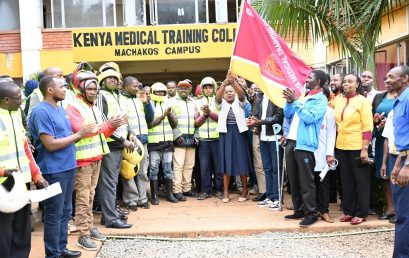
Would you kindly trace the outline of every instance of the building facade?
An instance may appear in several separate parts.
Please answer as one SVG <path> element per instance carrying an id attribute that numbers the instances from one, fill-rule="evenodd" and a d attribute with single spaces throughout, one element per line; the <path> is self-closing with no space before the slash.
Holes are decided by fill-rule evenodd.
<path id="1" fill-rule="evenodd" d="M 0 75 L 7 75 L 24 82 L 33 74 L 50 66 L 57 66 L 63 69 L 64 74 L 71 73 L 76 62 L 87 61 L 97 67 L 106 62 L 113 61 L 118 63 L 123 74 L 136 76 L 146 84 L 158 81 L 190 79 L 197 82 L 205 76 L 212 76 L 218 80 L 223 80 L 230 63 L 230 59 L 233 49 L 241 0 L 1 0 L 0 5 L 0 57 Z M 396 8 L 390 26 L 387 16 L 383 17 L 382 32 L 376 53 L 377 82 L 382 82 L 387 71 L 392 67 L 399 64 L 409 64 L 409 13 L 407 4 Z M 325 69 L 331 74 L 342 72 L 357 72 L 351 61 L 340 56 L 336 49 L 321 43 L 307 47 L 302 44 L 293 46 L 293 50 L 311 67 Z M 383 83 L 378 83 L 379 89 L 383 87 Z"/>

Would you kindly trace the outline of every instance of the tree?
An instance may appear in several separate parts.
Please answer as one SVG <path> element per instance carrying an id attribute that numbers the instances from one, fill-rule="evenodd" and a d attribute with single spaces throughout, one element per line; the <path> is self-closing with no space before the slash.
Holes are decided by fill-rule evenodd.
<path id="1" fill-rule="evenodd" d="M 260 14 L 282 37 L 291 39 L 292 44 L 297 39 L 308 45 L 312 38 L 313 44 L 319 40 L 326 42 L 331 46 L 336 46 L 343 57 L 350 56 L 361 70 L 370 70 L 374 72 L 375 68 L 375 48 L 381 31 L 382 15 L 387 14 L 389 22 L 393 16 L 392 9 L 402 5 L 401 0 L 265 0 L 263 1 L 254 1 L 253 4 Z"/>

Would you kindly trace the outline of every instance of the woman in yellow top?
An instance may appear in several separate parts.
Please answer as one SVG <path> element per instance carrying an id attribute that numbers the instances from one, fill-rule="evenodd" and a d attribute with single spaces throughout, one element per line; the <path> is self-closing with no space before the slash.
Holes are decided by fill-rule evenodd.
<path id="1" fill-rule="evenodd" d="M 350 222 L 353 226 L 365 222 L 368 215 L 370 192 L 370 173 L 368 152 L 368 148 L 372 138 L 373 125 L 371 104 L 365 97 L 359 94 L 362 88 L 362 85 L 359 77 L 353 74 L 349 74 L 344 77 L 342 88 L 343 86 L 344 95 L 335 99 L 334 108 L 338 134 L 336 142 L 336 155 L 339 161 L 339 165 L 342 189 L 342 207 L 344 214 L 340 219 L 341 222 Z"/>

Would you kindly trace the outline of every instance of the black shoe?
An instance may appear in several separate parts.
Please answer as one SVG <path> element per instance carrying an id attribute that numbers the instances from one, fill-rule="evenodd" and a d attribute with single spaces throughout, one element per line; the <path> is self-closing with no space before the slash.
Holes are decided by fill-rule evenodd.
<path id="1" fill-rule="evenodd" d="M 111 223 L 113 224 L 107 225 L 105 226 L 108 228 L 115 228 L 119 229 L 130 228 L 132 227 L 132 224 L 129 224 L 125 222 L 120 219 L 116 219 Z"/>
<path id="2" fill-rule="evenodd" d="M 128 209 L 132 211 L 137 211 L 138 207 L 137 205 L 130 205 L 129 204 Z"/>
<path id="3" fill-rule="evenodd" d="M 265 200 L 267 198 L 267 194 L 266 193 L 262 193 L 260 194 L 251 200 L 254 202 L 259 202 Z"/>
<path id="4" fill-rule="evenodd" d="M 395 224 L 396 224 L 397 219 L 397 215 L 393 215 L 395 216 L 392 216 L 389 220 L 390 223 Z"/>
<path id="5" fill-rule="evenodd" d="M 81 252 L 79 251 L 77 251 L 65 249 L 66 250 L 62 250 L 64 251 L 62 252 L 60 257 L 69 258 L 74 258 L 79 257 L 81 256 Z"/>
<path id="6" fill-rule="evenodd" d="M 200 200 L 204 200 L 211 197 L 211 195 L 205 192 L 204 192 L 200 194 L 199 195 L 197 199 Z"/>
<path id="7" fill-rule="evenodd" d="M 186 201 L 186 197 L 181 193 L 174 193 L 173 196 L 179 201 Z"/>
<path id="8" fill-rule="evenodd" d="M 137 206 L 143 209 L 149 209 L 150 207 L 149 203 L 148 202 L 144 202 L 146 203 L 138 204 Z"/>
<path id="9" fill-rule="evenodd" d="M 304 218 L 305 217 L 304 213 L 293 213 L 295 214 L 287 215 L 284 217 L 286 221 L 287 220 L 299 220 Z"/>
<path id="10" fill-rule="evenodd" d="M 120 220 L 122 220 L 125 224 L 127 221 L 128 217 L 120 215 Z M 100 225 L 104 225 L 106 224 L 105 219 L 106 218 L 102 217 L 101 216 Z"/>
<path id="11" fill-rule="evenodd" d="M 304 228 L 308 227 L 313 224 L 317 221 L 317 217 L 315 216 L 308 216 L 304 218 L 299 224 L 300 227 Z"/>
<path id="12" fill-rule="evenodd" d="M 192 190 L 187 191 L 189 192 L 183 192 L 183 195 L 189 197 L 198 197 L 198 194 L 197 193 L 192 191 Z"/>
<path id="13" fill-rule="evenodd" d="M 388 220 L 392 217 L 396 215 L 394 214 L 389 214 L 386 212 L 385 212 L 377 217 L 379 218 L 377 219 L 382 220 Z"/>

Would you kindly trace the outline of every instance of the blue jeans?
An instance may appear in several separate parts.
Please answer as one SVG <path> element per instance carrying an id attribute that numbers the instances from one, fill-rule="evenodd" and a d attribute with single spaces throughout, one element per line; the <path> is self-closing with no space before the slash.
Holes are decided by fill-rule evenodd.
<path id="1" fill-rule="evenodd" d="M 395 164 L 398 156 L 393 154 L 389 154 L 388 165 L 387 169 L 388 167 L 387 175 L 390 179 L 391 178 L 391 174 Z M 390 182 L 391 184 L 393 203 L 395 208 L 396 208 L 397 202 L 397 193 L 400 187 L 396 184 L 392 184 L 391 180 Z M 403 166 L 403 162 L 401 165 Z"/>
<path id="2" fill-rule="evenodd" d="M 152 180 L 158 180 L 159 166 L 162 160 L 162 164 L 164 176 L 165 179 L 173 179 L 172 163 L 173 157 L 173 152 L 169 151 L 151 151 L 149 152 L 150 162 L 150 174 L 149 179 Z"/>
<path id="3" fill-rule="evenodd" d="M 219 154 L 218 151 L 218 141 L 208 141 L 200 140 L 198 150 L 200 163 L 201 175 L 201 192 L 211 194 L 212 192 L 212 174 L 214 174 L 215 185 L 216 191 L 221 192 L 223 191 L 223 187 L 222 182 L 223 175 L 221 171 L 216 171 L 217 167 Z"/>
<path id="4" fill-rule="evenodd" d="M 60 256 L 63 250 L 66 249 L 68 234 L 68 221 L 71 216 L 72 208 L 72 196 L 74 185 L 76 169 L 72 169 L 67 171 L 53 174 L 43 174 L 43 177 L 50 185 L 59 181 L 62 191 L 62 193 L 55 196 L 44 201 L 44 240 L 46 257 L 56 257 Z"/>
<path id="5" fill-rule="evenodd" d="M 395 208 L 397 216 L 397 219 L 395 227 L 395 233 L 394 250 L 393 257 L 396 258 L 404 257 L 408 257 L 409 251 L 409 186 L 401 187 L 397 186 L 397 188 L 392 190 L 394 196 L 396 192 L 396 204 Z M 402 157 L 401 162 L 401 168 L 406 158 L 406 157 Z M 393 160 L 390 159 L 389 161 L 394 164 Z"/>
<path id="6" fill-rule="evenodd" d="M 276 141 L 260 141 L 260 149 L 263 166 L 265 172 L 266 184 L 266 190 L 267 198 L 273 201 L 278 201 L 279 197 L 278 186 L 278 169 L 280 169 L 280 175 L 282 178 L 282 169 L 283 149 L 278 145 L 279 157 L 279 167 L 277 163 L 277 158 Z"/>

